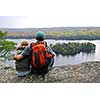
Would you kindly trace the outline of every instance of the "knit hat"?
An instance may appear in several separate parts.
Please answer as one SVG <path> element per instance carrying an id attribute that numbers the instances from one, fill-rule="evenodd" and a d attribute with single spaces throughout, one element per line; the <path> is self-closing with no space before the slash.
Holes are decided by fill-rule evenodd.
<path id="1" fill-rule="evenodd" d="M 43 38 L 44 40 L 45 36 L 45 33 L 41 31 L 40 31 L 36 33 L 36 38 Z"/>

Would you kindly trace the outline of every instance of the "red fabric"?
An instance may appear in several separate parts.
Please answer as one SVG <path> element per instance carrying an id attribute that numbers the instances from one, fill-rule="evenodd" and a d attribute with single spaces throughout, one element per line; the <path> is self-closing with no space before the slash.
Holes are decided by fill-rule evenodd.
<path id="1" fill-rule="evenodd" d="M 39 65 L 36 65 L 35 58 L 36 60 L 34 52 L 35 53 L 39 53 L 39 58 L 40 62 L 38 63 L 40 63 L 40 67 L 43 67 L 41 66 L 46 65 L 46 59 L 45 59 L 43 51 L 47 52 L 46 53 L 46 55 L 45 55 L 47 59 L 50 58 L 52 58 L 54 56 L 50 54 L 49 53 L 47 50 L 45 42 L 40 42 L 42 43 L 33 43 L 32 46 L 32 52 L 33 50 L 32 58 L 32 64 L 35 68 Z"/>

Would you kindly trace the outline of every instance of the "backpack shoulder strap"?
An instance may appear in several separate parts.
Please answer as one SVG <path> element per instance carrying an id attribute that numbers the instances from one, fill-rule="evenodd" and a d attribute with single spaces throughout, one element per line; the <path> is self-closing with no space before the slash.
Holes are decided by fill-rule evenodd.
<path id="1" fill-rule="evenodd" d="M 34 43 L 31 43 L 30 46 L 31 50 L 32 48 L 32 44 Z"/>
<path id="2" fill-rule="evenodd" d="M 46 46 L 47 48 L 47 42 L 45 40 L 44 43 Z"/>
<path id="3" fill-rule="evenodd" d="M 32 48 L 33 45 L 38 44 L 33 42 L 30 44 L 30 48 Z"/>

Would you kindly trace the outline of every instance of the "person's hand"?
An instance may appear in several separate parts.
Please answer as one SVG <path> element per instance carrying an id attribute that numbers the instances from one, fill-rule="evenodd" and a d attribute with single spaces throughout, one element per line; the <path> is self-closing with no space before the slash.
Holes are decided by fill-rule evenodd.
<path id="1" fill-rule="evenodd" d="M 18 55 L 17 55 L 13 58 L 16 60 L 20 60 L 24 58 L 24 56 L 20 54 Z"/>

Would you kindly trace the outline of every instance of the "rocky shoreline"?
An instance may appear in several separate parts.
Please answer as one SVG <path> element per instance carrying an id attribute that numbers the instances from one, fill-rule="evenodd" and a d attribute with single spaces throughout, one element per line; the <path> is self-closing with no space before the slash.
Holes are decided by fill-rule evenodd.
<path id="1" fill-rule="evenodd" d="M 15 68 L 8 66 L 0 62 L 0 83 L 99 83 L 100 81 L 100 61 L 93 61 L 91 62 L 86 62 L 76 65 L 69 65 L 58 67 L 57 66 L 50 71 L 48 73 L 45 77 L 44 81 L 43 78 L 41 75 L 29 75 L 25 77 L 20 77 L 16 76 L 15 69 Z"/>

